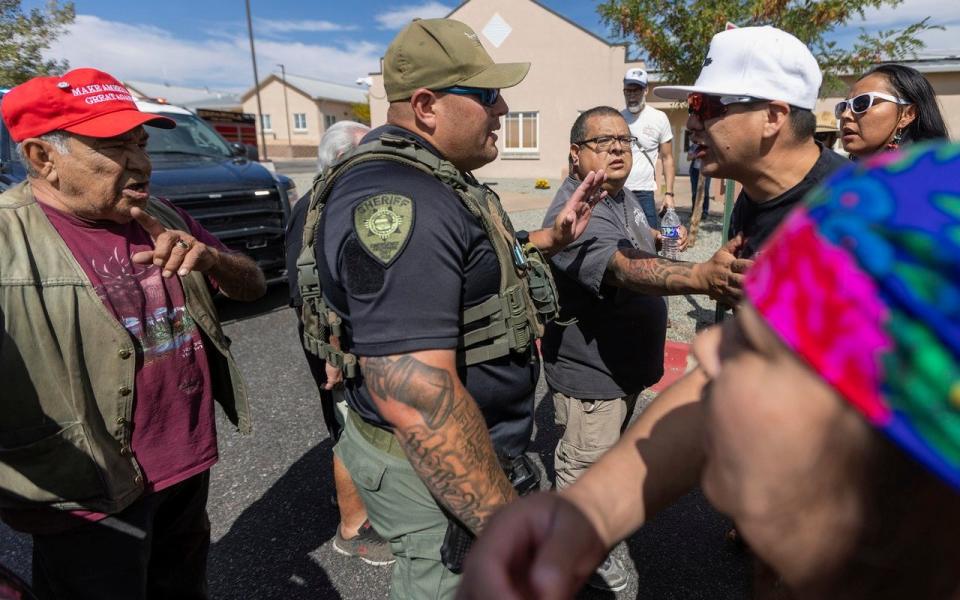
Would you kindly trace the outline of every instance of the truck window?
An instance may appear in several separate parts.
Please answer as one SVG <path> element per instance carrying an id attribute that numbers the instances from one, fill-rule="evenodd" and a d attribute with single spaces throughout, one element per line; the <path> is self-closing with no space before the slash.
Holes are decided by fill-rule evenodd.
<path id="1" fill-rule="evenodd" d="M 159 113 L 176 121 L 177 125 L 175 129 L 168 129 L 150 128 L 147 148 L 148 154 L 183 154 L 208 156 L 220 158 L 233 156 L 232 149 L 207 123 L 193 115 L 173 113 Z"/>

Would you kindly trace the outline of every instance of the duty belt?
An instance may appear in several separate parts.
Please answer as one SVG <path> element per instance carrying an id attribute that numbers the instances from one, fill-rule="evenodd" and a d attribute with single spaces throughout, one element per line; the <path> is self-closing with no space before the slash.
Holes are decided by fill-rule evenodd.
<path id="1" fill-rule="evenodd" d="M 396 437 L 393 433 L 364 421 L 362 417 L 352 409 L 348 409 L 348 417 L 364 440 L 377 449 L 393 456 L 406 460 L 407 458 Z"/>

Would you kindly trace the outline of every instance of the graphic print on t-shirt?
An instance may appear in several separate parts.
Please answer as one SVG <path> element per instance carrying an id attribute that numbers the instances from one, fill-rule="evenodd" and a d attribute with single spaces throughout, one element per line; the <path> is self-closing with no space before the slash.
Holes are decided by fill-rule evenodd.
<path id="1" fill-rule="evenodd" d="M 93 291 L 130 337 L 136 351 L 129 439 L 130 447 L 143 475 L 145 491 L 158 491 L 208 469 L 218 458 L 213 405 L 212 378 L 202 332 L 186 309 L 186 296 L 179 277 L 162 278 L 162 269 L 156 265 L 135 263 L 131 258 L 138 253 L 155 249 L 152 237 L 135 221 L 120 223 L 86 221 L 44 205 L 43 210 L 88 278 Z M 203 243 L 221 249 L 222 245 L 185 214 L 180 213 L 192 235 Z"/>
<path id="2" fill-rule="evenodd" d="M 91 260 L 91 267 L 100 280 L 94 284 L 95 291 L 104 303 L 111 307 L 127 331 L 140 342 L 145 367 L 171 352 L 184 348 L 180 356 L 189 357 L 192 352 L 202 351 L 202 342 L 197 333 L 197 326 L 182 304 L 171 307 L 165 305 L 166 294 L 160 268 L 154 265 L 137 265 L 119 252 L 119 247 L 104 261 Z M 188 350 L 183 346 L 197 346 Z"/>

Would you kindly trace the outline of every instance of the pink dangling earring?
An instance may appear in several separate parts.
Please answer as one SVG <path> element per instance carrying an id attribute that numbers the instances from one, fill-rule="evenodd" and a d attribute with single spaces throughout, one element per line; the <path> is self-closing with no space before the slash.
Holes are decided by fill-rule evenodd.
<path id="1" fill-rule="evenodd" d="M 902 140 L 903 132 L 902 128 L 898 128 L 895 133 L 891 141 L 884 147 L 888 150 L 897 150 L 899 147 Z"/>

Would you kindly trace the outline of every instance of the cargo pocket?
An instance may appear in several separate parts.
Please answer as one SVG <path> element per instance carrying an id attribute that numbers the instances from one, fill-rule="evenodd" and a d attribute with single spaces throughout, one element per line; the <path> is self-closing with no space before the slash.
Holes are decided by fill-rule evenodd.
<path id="1" fill-rule="evenodd" d="M 377 463 L 368 459 L 363 459 L 354 464 L 355 468 L 350 470 L 350 474 L 357 485 L 369 491 L 375 492 L 380 490 L 381 485 L 386 469 L 386 465 L 382 463 Z"/>
<path id="2" fill-rule="evenodd" d="M 12 447 L 0 447 L 0 490 L 17 500 L 41 503 L 49 503 L 65 501 L 78 501 L 106 496 L 106 487 L 97 465 L 90 456 L 91 452 L 82 423 L 71 423 L 53 434 L 28 444 Z"/>
<path id="3" fill-rule="evenodd" d="M 449 598 L 454 595 L 460 577 L 442 565 L 440 555 L 445 533 L 423 533 L 407 534 L 401 537 L 399 542 L 402 558 L 398 563 L 394 581 L 402 586 L 403 594 L 392 593 L 392 598 L 419 598 L 430 599 Z"/>

